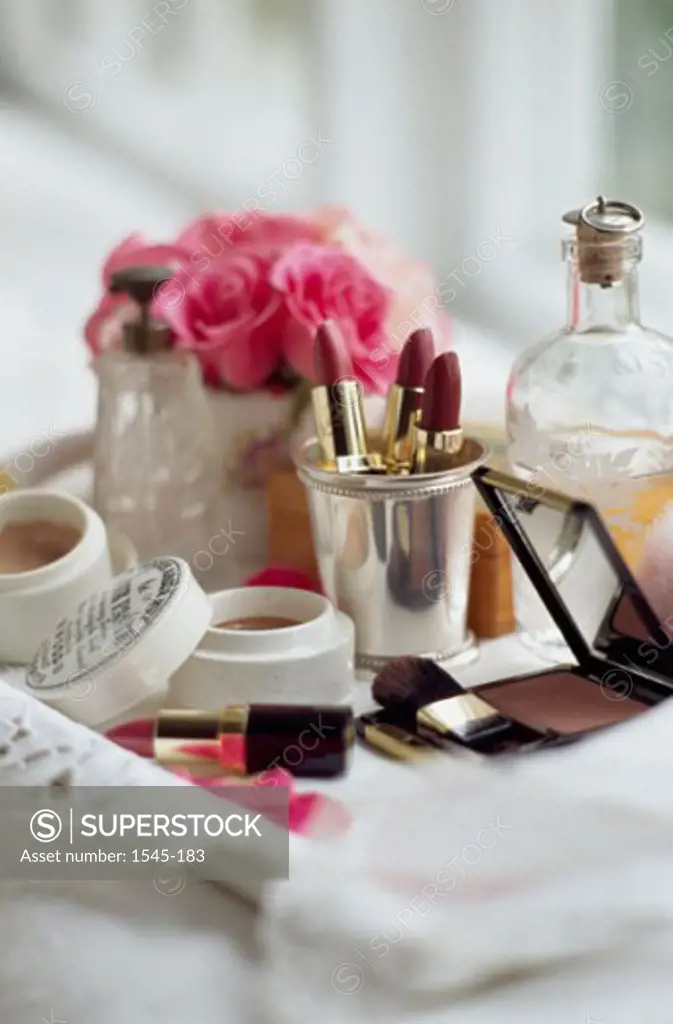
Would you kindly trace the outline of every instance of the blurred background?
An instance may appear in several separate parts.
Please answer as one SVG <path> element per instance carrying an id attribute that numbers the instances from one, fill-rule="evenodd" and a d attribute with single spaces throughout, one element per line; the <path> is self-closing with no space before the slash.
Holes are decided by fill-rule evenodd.
<path id="1" fill-rule="evenodd" d="M 0 451 L 7 452 L 52 421 L 60 431 L 80 428 L 94 421 L 95 383 L 81 339 L 81 324 L 98 296 L 100 265 L 107 250 L 126 233 L 140 229 L 153 239 L 167 238 L 191 215 L 208 208 L 236 208 L 255 202 L 268 211 L 299 210 L 323 202 L 343 203 L 431 263 L 446 287 L 457 347 L 469 360 L 470 388 L 501 388 L 515 351 L 562 321 L 565 301 L 564 270 L 560 263 L 561 214 L 602 192 L 642 205 L 648 218 L 643 281 L 645 320 L 673 332 L 673 301 L 667 272 L 673 247 L 673 200 L 669 172 L 673 101 L 673 3 L 667 0 L 329 0 L 0 0 L 0 224 L 0 313 L 4 396 L 0 406 Z M 499 239 L 496 259 L 479 259 L 481 241 Z"/>

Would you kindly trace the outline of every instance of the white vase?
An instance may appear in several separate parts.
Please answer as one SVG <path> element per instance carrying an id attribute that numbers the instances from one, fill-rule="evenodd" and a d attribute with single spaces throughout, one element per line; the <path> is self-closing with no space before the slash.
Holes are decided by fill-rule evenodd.
<path id="1" fill-rule="evenodd" d="M 270 472 L 289 464 L 291 446 L 315 430 L 309 404 L 297 425 L 292 422 L 297 396 L 292 392 L 275 395 L 267 392 L 257 392 L 244 395 L 212 391 L 210 398 L 221 448 L 221 499 L 215 515 L 211 542 L 191 560 L 192 568 L 202 585 L 210 592 L 236 585 L 268 564 L 268 532 L 266 486 Z M 383 404 L 380 398 L 371 395 L 365 402 L 368 423 L 375 427 L 381 419 Z"/>
<path id="2" fill-rule="evenodd" d="M 197 553 L 191 565 L 209 591 L 235 585 L 267 564 L 268 536 L 266 498 L 266 486 L 269 473 L 288 463 L 290 446 L 294 434 L 290 435 L 291 419 L 296 396 L 291 392 L 276 395 L 262 392 L 243 395 L 212 391 L 210 397 L 220 446 L 221 498 L 214 517 L 212 538 L 207 550 Z"/>

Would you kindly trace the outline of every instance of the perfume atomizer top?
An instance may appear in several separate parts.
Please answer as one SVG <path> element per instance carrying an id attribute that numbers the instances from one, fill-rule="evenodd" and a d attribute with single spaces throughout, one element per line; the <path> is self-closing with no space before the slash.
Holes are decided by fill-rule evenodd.
<path id="1" fill-rule="evenodd" d="M 639 208 L 629 203 L 606 199 L 601 195 L 580 209 L 567 212 L 563 217 L 564 222 L 573 225 L 576 229 L 575 237 L 570 244 L 570 249 L 576 256 L 580 279 L 586 283 L 609 287 L 623 279 L 641 258 L 642 250 L 642 241 L 639 233 L 645 222 L 644 215 Z"/>
<path id="2" fill-rule="evenodd" d="M 139 308 L 139 318 L 123 325 L 123 344 L 126 351 L 141 355 L 148 355 L 169 350 L 173 347 L 173 334 L 168 324 L 164 321 L 150 316 L 150 306 L 160 286 L 172 278 L 173 272 L 168 267 L 137 266 L 125 268 L 113 274 L 108 290 L 112 294 L 125 293 L 136 302 Z"/>

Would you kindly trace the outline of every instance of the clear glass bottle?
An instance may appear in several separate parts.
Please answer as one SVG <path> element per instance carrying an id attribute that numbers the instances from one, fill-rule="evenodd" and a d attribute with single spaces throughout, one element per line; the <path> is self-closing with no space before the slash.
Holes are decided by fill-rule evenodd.
<path id="1" fill-rule="evenodd" d="M 673 339 L 640 324 L 637 271 L 641 257 L 643 216 L 636 207 L 600 197 L 580 210 L 566 214 L 563 220 L 575 226 L 575 237 L 563 244 L 569 272 L 567 325 L 522 353 L 513 367 L 507 389 L 508 456 L 513 471 L 535 488 L 558 490 L 598 506 L 627 562 L 636 563 L 645 528 L 673 493 Z M 556 661 L 568 655 L 559 633 L 517 565 L 514 580 L 516 617 L 522 640 L 537 653 Z"/>
<path id="2" fill-rule="evenodd" d="M 198 364 L 191 353 L 172 348 L 172 336 L 167 324 L 150 318 L 148 308 L 158 286 L 171 276 L 164 268 L 129 268 L 114 275 L 110 290 L 128 293 L 139 305 L 139 319 L 124 326 L 124 348 L 103 353 L 98 359 L 99 393 L 94 449 L 94 505 L 110 528 L 128 535 L 142 560 L 171 553 L 190 561 L 209 542 L 219 485 L 214 423 Z"/>

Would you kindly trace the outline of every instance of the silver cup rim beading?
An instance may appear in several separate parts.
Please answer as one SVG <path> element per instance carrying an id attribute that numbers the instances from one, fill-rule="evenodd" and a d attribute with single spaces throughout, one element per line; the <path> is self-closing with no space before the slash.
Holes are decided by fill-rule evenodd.
<path id="1" fill-rule="evenodd" d="M 489 450 L 486 444 L 473 436 L 465 435 L 462 452 L 465 460 L 459 467 L 453 466 L 427 473 L 400 475 L 391 474 L 341 473 L 320 466 L 320 447 L 316 437 L 308 439 L 291 453 L 299 478 L 306 484 L 325 493 L 346 497 L 364 497 L 369 501 L 382 501 L 393 498 L 413 501 L 443 493 L 470 481 L 474 471 L 488 460 Z M 371 437 L 374 442 L 374 451 L 379 450 L 379 434 L 372 432 Z"/>

